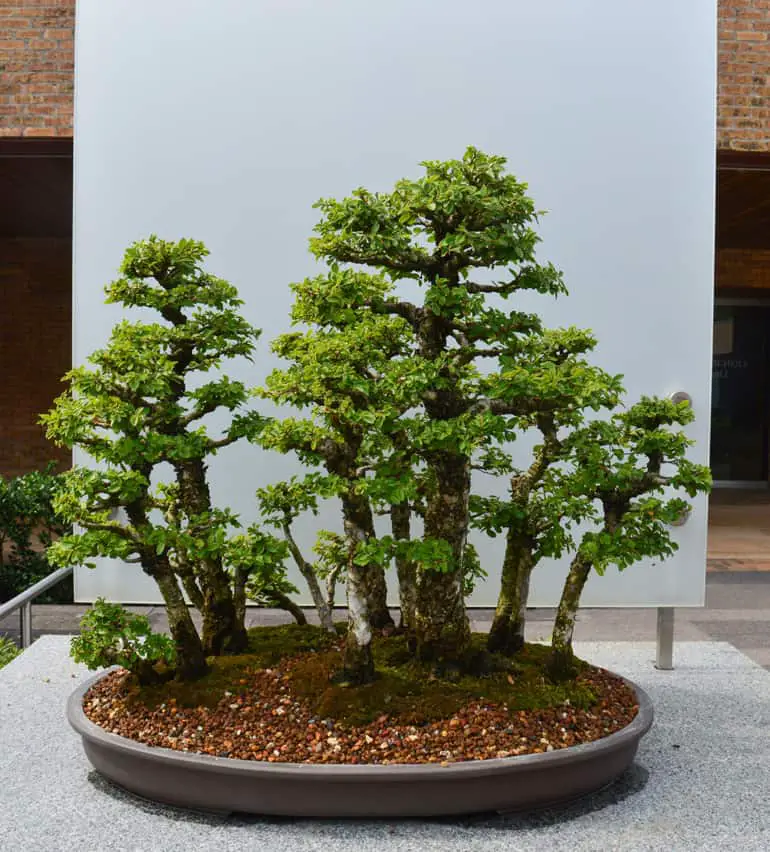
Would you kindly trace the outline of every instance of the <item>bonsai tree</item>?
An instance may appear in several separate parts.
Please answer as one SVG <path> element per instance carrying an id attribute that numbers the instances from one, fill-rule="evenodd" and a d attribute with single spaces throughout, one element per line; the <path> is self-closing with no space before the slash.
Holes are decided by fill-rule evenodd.
<path id="1" fill-rule="evenodd" d="M 403 351 L 406 329 L 402 319 L 370 314 L 336 329 L 319 328 L 282 335 L 273 344 L 273 350 L 289 362 L 288 368 L 272 372 L 260 394 L 272 401 L 308 411 L 308 418 L 275 420 L 259 432 L 258 441 L 267 448 L 293 452 L 306 464 L 323 467 L 326 476 L 310 476 L 301 483 L 284 484 L 280 491 L 262 491 L 263 508 L 282 514 L 279 522 L 301 572 L 307 581 L 323 625 L 331 626 L 330 608 L 323 603 L 313 567 L 302 557 L 290 531 L 291 523 L 301 510 L 315 510 L 318 496 L 335 497 L 340 500 L 347 553 L 345 558 L 350 629 L 348 633 L 343 679 L 361 683 L 372 679 L 374 671 L 370 645 L 373 631 L 395 627 L 388 607 L 384 566 L 390 554 L 378 546 L 367 475 L 387 453 L 379 423 L 396 420 L 403 410 L 394 394 L 382 389 L 389 362 Z M 324 276 L 294 285 L 296 299 L 291 318 L 297 323 L 314 323 L 317 318 L 317 297 L 329 286 Z"/>
<path id="2" fill-rule="evenodd" d="M 258 489 L 257 494 L 262 517 L 282 532 L 286 551 L 290 555 L 306 583 L 318 615 L 321 626 L 328 632 L 335 633 L 332 611 L 334 606 L 336 583 L 344 563 L 340 563 L 337 567 L 328 567 L 326 559 L 314 564 L 305 557 L 295 539 L 292 527 L 298 516 L 307 510 L 317 514 L 318 493 L 324 493 L 325 479 L 317 474 L 310 474 L 300 481 L 296 476 L 290 480 Z M 322 588 L 321 582 L 325 575 L 327 581 L 326 593 Z M 326 550 L 326 556 L 331 556 L 331 552 Z"/>
<path id="3" fill-rule="evenodd" d="M 622 453 L 620 421 L 610 418 L 607 435 L 584 422 L 591 411 L 604 411 L 605 418 L 622 397 L 620 379 L 590 365 L 584 357 L 595 345 L 591 333 L 576 329 L 546 330 L 535 313 L 504 309 L 505 301 L 528 289 L 550 297 L 566 293 L 559 270 L 537 260 L 537 213 L 524 185 L 505 172 L 505 160 L 469 147 L 461 160 L 425 162 L 421 178 L 400 180 L 389 194 L 357 189 L 348 199 L 319 201 L 322 217 L 310 246 L 329 271 L 300 287 L 294 318 L 313 325 L 316 335 L 357 342 L 355 367 L 342 345 L 328 352 L 339 386 L 366 387 L 354 419 L 363 428 L 349 472 L 360 474 L 356 491 L 387 507 L 392 519 L 392 536 L 361 535 L 367 552 L 396 558 L 405 587 L 415 589 L 406 620 L 411 622 L 417 658 L 449 669 L 469 664 L 470 634 L 464 599 L 469 578 L 477 569 L 467 540 L 471 521 L 492 534 L 506 533 L 506 549 L 500 593 L 489 649 L 514 652 L 523 640 L 524 616 L 531 572 L 542 558 L 559 555 L 574 546 L 570 531 L 578 521 L 596 520 L 602 480 L 586 479 L 585 463 L 577 448 L 588 435 L 605 442 L 609 460 Z M 358 338 L 378 317 L 398 321 L 402 336 L 398 351 L 383 359 Z M 474 469 L 509 477 L 507 499 L 473 496 L 471 476 Z M 529 430 L 538 430 L 541 439 L 528 466 L 515 468 L 505 443 Z M 628 564 L 651 549 L 625 537 L 616 538 L 615 550 L 593 560 L 591 565 Z M 703 468 L 689 467 L 694 479 L 672 477 L 663 484 L 693 493 L 708 486 Z M 305 433 L 315 454 L 328 434 L 311 430 Z M 409 524 L 412 514 L 421 515 L 424 535 L 413 538 Z M 292 336 L 288 347 L 306 346 L 312 337 Z M 577 554 L 591 553 L 591 536 L 581 539 Z M 654 516 L 663 523 L 668 511 L 658 506 Z M 687 469 L 683 455 L 665 457 Z M 314 404 L 327 405 L 324 393 L 315 393 Z M 650 399 L 641 406 L 665 405 Z M 372 455 L 365 447 L 385 448 Z M 603 542 L 604 531 L 593 532 Z"/>
<path id="4" fill-rule="evenodd" d="M 258 333 L 237 312 L 241 303 L 233 286 L 203 270 L 201 263 L 207 252 L 202 243 L 191 240 L 168 242 L 153 237 L 130 246 L 124 257 L 120 277 L 106 288 L 108 302 L 155 313 L 156 321 L 124 320 L 114 328 L 107 346 L 91 355 L 89 364 L 73 369 L 66 377 L 69 387 L 43 419 L 49 437 L 60 445 L 84 449 L 96 463 L 95 468 L 77 467 L 66 473 L 55 503 L 56 510 L 79 530 L 56 541 L 50 551 L 51 560 L 61 565 L 83 563 L 97 555 L 137 562 L 156 582 L 165 603 L 175 647 L 178 675 L 192 679 L 206 671 L 206 656 L 245 649 L 247 637 L 226 560 L 231 554 L 228 533 L 239 522 L 230 510 L 212 505 L 206 468 L 207 460 L 222 448 L 253 432 L 262 419 L 242 408 L 249 395 L 244 385 L 218 372 L 225 360 L 251 356 Z M 203 418 L 216 411 L 229 415 L 223 431 L 212 435 Z M 202 614 L 202 636 L 197 633 L 182 591 Z"/>
<path id="5" fill-rule="evenodd" d="M 500 377 L 496 383 L 482 375 L 476 364 L 500 358 L 523 338 L 541 329 L 538 318 L 528 313 L 503 311 L 497 304 L 523 289 L 554 295 L 564 291 L 560 273 L 551 265 L 536 262 L 535 208 L 523 184 L 504 172 L 504 159 L 469 148 L 461 161 L 424 162 L 425 174 L 416 180 L 400 180 L 390 194 L 375 194 L 361 188 L 342 201 L 324 200 L 318 204 L 323 216 L 311 245 L 316 256 L 330 263 L 329 273 L 316 281 L 313 297 L 313 320 L 320 325 L 339 328 L 370 315 L 400 318 L 409 329 L 411 348 L 388 368 L 389 376 L 402 378 L 418 407 L 408 423 L 408 444 L 424 464 L 424 537 L 411 548 L 417 571 L 414 617 L 416 652 L 422 660 L 457 662 L 469 651 L 470 633 L 463 592 L 473 456 L 484 446 L 509 437 L 505 415 L 526 414 L 536 404 L 529 391 L 506 398 Z M 396 285 L 406 279 L 422 289 L 422 300 L 409 302 L 396 292 Z M 385 435 L 393 426 L 386 421 L 381 429 Z M 490 282 L 490 272 L 502 279 Z"/>
<path id="6" fill-rule="evenodd" d="M 565 466 L 573 462 L 565 436 L 582 424 L 587 413 L 611 409 L 619 403 L 622 390 L 619 376 L 613 376 L 590 364 L 584 356 L 594 348 L 596 341 L 590 332 L 571 328 L 544 331 L 527 339 L 505 358 L 502 373 L 494 379 L 514 388 L 529 387 L 529 394 L 540 403 L 525 415 L 509 418 L 511 433 L 524 433 L 533 429 L 541 438 L 531 452 L 529 463 L 522 467 L 511 468 L 510 455 L 498 449 L 485 457 L 479 467 L 486 472 L 509 477 L 507 498 L 471 496 L 471 512 L 474 525 L 492 536 L 505 534 L 505 547 L 498 600 L 488 639 L 488 649 L 493 652 L 514 653 L 523 646 L 527 602 L 532 572 L 543 558 L 560 557 L 571 542 L 569 526 L 589 518 L 590 510 L 586 503 L 558 487 L 564 476 Z"/>
<path id="7" fill-rule="evenodd" d="M 572 639 L 576 615 L 584 588 L 592 570 L 602 575 L 611 564 L 621 570 L 646 557 L 665 558 L 676 550 L 677 544 L 671 539 L 670 527 L 690 508 L 685 500 L 671 494 L 671 490 L 682 491 L 690 497 L 710 489 L 711 479 L 709 469 L 685 458 L 686 451 L 692 443 L 682 431 L 670 428 L 688 424 L 694 418 L 689 404 L 643 397 L 639 402 L 608 420 L 593 422 L 573 433 L 568 440 L 576 465 L 561 484 L 563 499 L 583 502 L 585 515 L 596 522 L 596 527 L 583 534 L 575 551 L 559 603 L 552 636 L 549 670 L 552 677 L 563 680 L 574 673 Z"/>

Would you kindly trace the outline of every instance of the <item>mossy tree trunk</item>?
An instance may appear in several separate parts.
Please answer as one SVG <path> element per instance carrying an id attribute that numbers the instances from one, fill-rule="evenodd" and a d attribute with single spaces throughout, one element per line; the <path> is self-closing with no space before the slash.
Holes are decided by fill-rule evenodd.
<path id="1" fill-rule="evenodd" d="M 195 680 L 205 675 L 208 669 L 204 647 L 178 583 L 177 577 L 166 555 L 157 553 L 154 547 L 139 543 L 136 550 L 144 572 L 153 578 L 157 584 L 164 601 L 171 635 L 175 643 L 177 676 L 183 680 Z M 127 516 L 134 529 L 146 528 L 149 524 L 147 505 L 147 490 L 144 494 L 125 506 Z M 151 470 L 147 468 L 140 468 L 148 483 Z"/>
<path id="2" fill-rule="evenodd" d="M 169 624 L 169 629 L 175 644 L 176 652 L 176 668 L 178 676 L 184 680 L 194 680 L 203 676 L 208 670 L 203 644 L 193 622 L 188 608 L 173 572 L 164 560 L 154 560 L 148 553 L 147 560 L 143 559 L 143 565 L 150 561 L 155 562 L 148 571 L 155 580 L 163 597 Z"/>
<path id="3" fill-rule="evenodd" d="M 415 628 L 416 607 L 417 601 L 417 567 L 415 562 L 399 552 L 395 559 L 398 579 L 401 616 L 400 629 L 411 636 Z M 409 541 L 411 536 L 410 524 L 411 510 L 408 503 L 402 503 L 391 506 L 391 525 L 393 538 L 397 541 Z"/>
<path id="4" fill-rule="evenodd" d="M 238 615 L 231 585 L 231 579 L 220 558 L 204 557 L 199 560 L 198 566 L 202 594 L 203 642 L 207 655 L 218 656 L 225 652 L 241 652 L 247 647 L 248 639 L 243 618 Z M 186 513 L 193 515 L 210 513 L 212 509 L 210 495 L 203 462 L 199 458 L 175 463 L 180 494 L 180 501 Z"/>
<path id="5" fill-rule="evenodd" d="M 559 603 L 553 629 L 550 656 L 548 664 L 549 675 L 556 680 L 567 680 L 575 675 L 574 657 L 572 647 L 574 628 L 581 596 L 592 568 L 592 562 L 583 554 L 578 552 L 571 563 Z"/>
<path id="6" fill-rule="evenodd" d="M 468 506 L 470 490 L 470 465 L 467 456 L 446 452 L 437 453 L 432 466 L 436 475 L 437 483 L 436 493 L 428 499 L 425 516 L 424 540 L 443 541 L 448 545 L 449 560 L 442 570 L 422 570 L 418 576 L 415 621 L 416 652 L 419 658 L 426 661 L 450 665 L 462 665 L 470 646 L 470 627 L 466 613 L 463 592 L 463 565 L 468 526 Z"/>
<path id="7" fill-rule="evenodd" d="M 500 590 L 494 617 L 488 638 L 487 645 L 489 651 L 507 654 L 515 654 L 524 645 L 525 637 L 526 610 L 531 574 L 534 566 L 533 553 L 533 542 L 512 528 L 507 532 L 505 554 L 503 563 Z"/>

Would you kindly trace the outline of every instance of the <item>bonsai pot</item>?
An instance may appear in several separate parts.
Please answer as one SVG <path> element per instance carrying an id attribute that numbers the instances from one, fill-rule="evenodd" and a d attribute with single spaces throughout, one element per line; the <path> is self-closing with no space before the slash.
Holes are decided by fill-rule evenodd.
<path id="1" fill-rule="evenodd" d="M 648 695 L 632 682 L 640 710 L 629 725 L 603 739 L 550 752 L 447 764 L 336 765 L 261 762 L 217 757 L 150 746 L 108 732 L 89 720 L 82 709 L 85 693 L 103 674 L 85 681 L 70 697 L 67 707 L 68 721 L 81 737 L 87 757 L 98 772 L 117 785 L 137 795 L 169 805 L 216 811 L 303 817 L 420 817 L 531 809 L 565 802 L 602 788 L 618 777 L 633 761 L 639 742 L 653 723 L 653 709 Z"/>

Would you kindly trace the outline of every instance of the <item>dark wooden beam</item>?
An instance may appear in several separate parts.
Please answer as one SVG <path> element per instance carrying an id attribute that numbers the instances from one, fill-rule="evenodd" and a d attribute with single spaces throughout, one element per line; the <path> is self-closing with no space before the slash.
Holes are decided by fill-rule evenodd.
<path id="1" fill-rule="evenodd" d="M 73 158 L 73 139 L 65 137 L 53 137 L 49 138 L 37 137 L 30 138 L 24 137 L 0 137 L 0 158 L 10 157 L 15 158 L 40 157 L 53 158 Z"/>

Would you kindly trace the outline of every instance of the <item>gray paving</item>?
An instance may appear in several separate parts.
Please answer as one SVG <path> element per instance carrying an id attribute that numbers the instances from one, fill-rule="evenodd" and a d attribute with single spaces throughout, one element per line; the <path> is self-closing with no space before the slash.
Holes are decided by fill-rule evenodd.
<path id="1" fill-rule="evenodd" d="M 760 665 L 770 667 L 770 572 L 722 572 L 708 574 L 705 608 L 683 608 L 676 611 L 676 641 L 718 640 L 732 643 Z M 655 639 L 656 611 L 652 609 L 627 608 L 623 609 L 585 609 L 580 612 L 576 629 L 576 640 L 581 641 L 647 641 Z M 75 633 L 86 604 L 61 605 L 41 605 L 33 608 L 33 636 Z M 553 617 L 553 610 L 531 610 L 529 616 L 528 635 L 532 640 L 548 639 Z M 284 612 L 251 609 L 248 616 L 249 624 L 281 623 L 289 618 Z M 163 607 L 128 607 L 136 611 L 147 613 L 155 630 L 166 630 L 167 624 Z M 491 612 L 487 610 L 472 610 L 471 615 L 474 629 L 481 631 L 488 629 Z M 14 616 L 0 621 L 0 632 L 19 639 L 18 618 Z M 314 620 L 314 613 L 308 613 L 309 619 Z"/>
<path id="2" fill-rule="evenodd" d="M 654 650 L 652 643 L 579 643 L 577 653 L 634 679 L 650 693 L 656 708 L 656 724 L 643 742 L 634 766 L 609 789 L 564 809 L 527 815 L 405 821 L 306 821 L 188 813 L 139 800 L 106 783 L 90 767 L 64 716 L 64 700 L 86 673 L 68 659 L 66 637 L 46 636 L 0 673 L 0 749 L 4 778 L 0 790 L 0 849 L 36 852 L 214 852 L 259 851 L 333 852 L 515 852 L 533 850 L 584 852 L 717 852 L 721 850 L 764 852 L 770 848 L 770 809 L 766 806 L 770 783 L 770 675 L 727 643 L 680 643 L 676 671 L 660 673 L 652 665 Z"/>

